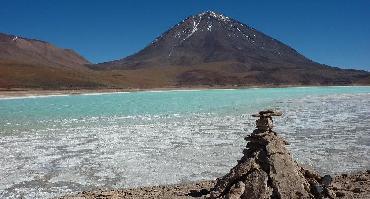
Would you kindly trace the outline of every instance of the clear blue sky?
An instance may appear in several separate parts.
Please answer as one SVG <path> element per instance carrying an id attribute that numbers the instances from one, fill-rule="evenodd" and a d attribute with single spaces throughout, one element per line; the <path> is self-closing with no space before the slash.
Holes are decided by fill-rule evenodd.
<path id="1" fill-rule="evenodd" d="M 0 0 L 0 32 L 18 35 L 47 41 L 64 48 L 72 48 L 94 63 L 107 61 L 125 57 L 141 49 L 162 33 L 188 16 L 207 10 L 217 11 L 251 26 L 291 46 L 309 58 L 324 64 L 346 68 L 353 68 L 370 70 L 370 0 L 324 0 L 258 1 L 186 0 L 182 1 L 140 0 L 115 0 L 23 0 Z"/>

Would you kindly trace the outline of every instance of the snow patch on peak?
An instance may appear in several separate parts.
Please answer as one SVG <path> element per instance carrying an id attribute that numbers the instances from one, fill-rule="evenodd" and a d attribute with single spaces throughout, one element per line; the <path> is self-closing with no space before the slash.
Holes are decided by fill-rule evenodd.
<path id="1" fill-rule="evenodd" d="M 198 30 L 198 26 L 202 18 L 202 15 L 197 23 L 196 20 L 193 20 L 193 28 L 190 34 L 186 36 L 183 40 L 184 41 L 190 37 Z"/>
<path id="2" fill-rule="evenodd" d="M 12 41 L 16 41 L 18 38 L 18 36 L 15 36 L 12 40 Z"/>
<path id="3" fill-rule="evenodd" d="M 226 16 L 225 16 L 222 14 L 217 13 L 213 11 L 208 11 L 198 14 L 199 17 L 201 17 L 205 15 L 208 15 L 209 16 L 225 22 L 228 21 L 230 21 L 230 18 Z"/>
<path id="4" fill-rule="evenodd" d="M 161 36 L 156 38 L 156 39 L 151 42 L 151 44 L 154 44 L 158 42 L 159 38 L 163 37 L 162 36 L 161 34 Z"/>

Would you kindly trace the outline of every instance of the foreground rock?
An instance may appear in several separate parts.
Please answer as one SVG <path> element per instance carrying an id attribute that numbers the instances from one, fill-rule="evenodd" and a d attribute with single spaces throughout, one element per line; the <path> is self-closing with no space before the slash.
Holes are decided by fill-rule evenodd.
<path id="1" fill-rule="evenodd" d="M 244 151 L 244 155 L 235 167 L 226 175 L 218 181 L 211 194 L 211 198 L 312 198 L 319 194 L 314 193 L 314 186 L 322 186 L 320 183 L 320 176 L 314 173 L 303 169 L 293 160 L 291 155 L 285 146 L 288 143 L 280 137 L 272 130 L 273 126 L 272 116 L 278 116 L 282 114 L 272 111 L 262 111 L 253 117 L 260 117 L 256 122 L 257 129 L 249 136 L 245 138 L 249 143 Z M 310 175 L 305 176 L 306 173 Z"/>
<path id="2" fill-rule="evenodd" d="M 148 187 L 132 188 L 117 190 L 98 190 L 87 192 L 82 192 L 78 194 L 69 196 L 65 196 L 60 199 L 97 199 L 95 198 L 104 199 L 110 199 L 125 198 L 130 199 L 143 198 L 150 199 L 148 198 L 175 199 L 200 198 L 204 198 L 209 194 L 211 189 L 214 185 L 215 181 L 202 181 L 198 182 L 183 184 L 174 185 L 158 186 Z"/>
<path id="3" fill-rule="evenodd" d="M 208 198 L 210 191 L 215 184 L 215 181 L 203 181 L 199 182 L 195 182 L 186 184 L 157 186 L 111 190 L 102 190 L 86 191 L 73 195 L 61 197 L 61 199 L 101 199 L 106 198 L 106 199 L 129 198 L 140 198 L 181 199 Z M 332 196 L 332 198 L 349 198 L 370 199 L 370 171 L 368 172 L 361 172 L 349 175 L 343 174 L 334 178 L 332 183 L 328 188 L 329 192 Z M 329 196 L 321 198 L 330 198 Z"/>
<path id="4" fill-rule="evenodd" d="M 207 181 L 178 185 L 159 186 L 117 190 L 100 190 L 89 192 L 85 192 L 72 196 L 63 197 L 64 199 L 89 198 L 204 198 L 239 199 L 276 198 L 290 199 L 301 198 L 370 198 L 370 171 L 348 175 L 344 174 L 334 177 L 328 175 L 322 176 L 315 172 L 300 166 L 293 160 L 291 155 L 285 146 L 287 142 L 273 131 L 273 123 L 272 116 L 281 116 L 281 113 L 268 110 L 252 116 L 260 118 L 256 122 L 256 128 L 253 133 L 245 138 L 248 142 L 246 148 L 243 152 L 244 156 L 239 160 L 237 165 L 231 169 L 229 173 L 215 181 Z"/>
<path id="5" fill-rule="evenodd" d="M 332 183 L 328 187 L 328 189 L 329 197 L 334 198 L 354 198 L 369 199 L 370 197 L 370 170 L 369 170 L 365 172 L 360 172 L 348 175 L 349 174 L 344 174 L 337 176 L 334 178 Z"/>
<path id="6" fill-rule="evenodd" d="M 257 129 L 250 135 L 245 138 L 248 143 L 246 148 L 243 152 L 244 156 L 239 160 L 237 165 L 227 174 L 223 177 L 218 179 L 216 184 L 211 193 L 210 198 L 246 199 L 271 198 L 335 198 L 339 197 L 356 198 L 369 198 L 369 173 L 364 173 L 358 174 L 359 176 L 354 175 L 350 177 L 346 175 L 333 178 L 328 175 L 322 177 L 317 173 L 304 168 L 300 166 L 293 160 L 291 155 L 285 146 L 288 143 L 273 131 L 273 123 L 272 116 L 280 116 L 283 114 L 270 110 L 266 110 L 252 116 L 260 118 L 256 122 Z M 356 179 L 362 183 L 356 183 L 353 178 Z"/>

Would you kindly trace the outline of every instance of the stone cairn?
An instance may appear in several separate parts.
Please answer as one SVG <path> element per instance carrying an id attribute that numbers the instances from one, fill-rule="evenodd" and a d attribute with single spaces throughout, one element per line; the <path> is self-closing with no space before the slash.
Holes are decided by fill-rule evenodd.
<path id="1" fill-rule="evenodd" d="M 283 113 L 271 110 L 266 110 L 268 111 L 261 111 L 257 114 L 253 114 L 252 117 L 258 117 L 260 118 L 256 120 L 256 128 L 257 128 L 254 133 L 261 133 L 268 132 L 272 132 L 273 124 L 272 116 L 281 116 L 282 114 Z"/>
<path id="2" fill-rule="evenodd" d="M 269 198 L 320 198 L 326 195 L 324 185 L 321 184 L 322 178 L 317 173 L 302 168 L 293 160 L 291 155 L 285 146 L 287 142 L 273 131 L 273 116 L 282 116 L 281 112 L 270 110 L 265 110 L 251 116 L 258 117 L 256 124 L 256 129 L 244 139 L 248 142 L 246 148 L 243 152 L 244 156 L 239 160 L 237 165 L 231 169 L 229 173 L 218 179 L 210 194 L 210 198 L 226 198 L 233 199 L 246 198 L 250 199 Z"/>

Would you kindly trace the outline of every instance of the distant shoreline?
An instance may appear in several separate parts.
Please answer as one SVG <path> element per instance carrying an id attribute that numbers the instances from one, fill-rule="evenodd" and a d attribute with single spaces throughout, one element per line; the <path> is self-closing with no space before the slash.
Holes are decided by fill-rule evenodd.
<path id="1" fill-rule="evenodd" d="M 118 88 L 86 89 L 59 89 L 55 90 L 41 89 L 17 88 L 11 89 L 4 89 L 0 88 L 0 99 L 9 99 L 28 98 L 32 98 L 56 96 L 83 95 L 97 95 L 104 94 L 123 93 L 142 92 L 155 91 L 153 92 L 168 91 L 186 91 L 209 90 L 219 90 L 226 89 L 224 90 L 243 89 L 268 88 L 289 88 L 312 87 L 350 87 L 354 86 L 359 87 L 370 87 L 369 85 L 332 85 L 328 86 L 318 85 L 289 85 L 277 86 L 267 85 L 265 86 L 243 86 L 233 87 L 229 86 L 221 87 L 223 86 L 214 87 L 210 86 L 192 87 L 174 87 L 152 88 L 140 88 L 136 89 L 132 88 Z"/>

